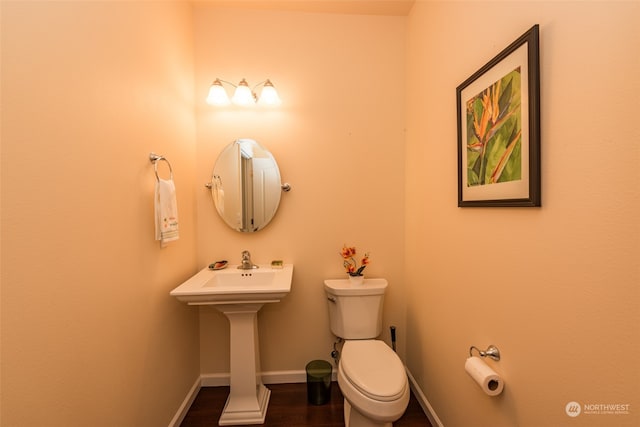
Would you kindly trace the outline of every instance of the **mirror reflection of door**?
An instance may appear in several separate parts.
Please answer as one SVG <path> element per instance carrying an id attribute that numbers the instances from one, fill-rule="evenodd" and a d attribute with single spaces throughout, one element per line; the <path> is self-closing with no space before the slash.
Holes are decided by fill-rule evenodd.
<path id="1" fill-rule="evenodd" d="M 240 165 L 241 191 L 241 230 L 244 231 L 253 231 L 253 159 L 246 153 L 241 150 Z"/>
<path id="2" fill-rule="evenodd" d="M 275 195 L 267 189 L 271 188 L 280 187 L 280 177 L 277 168 L 273 162 L 265 158 L 255 158 L 252 165 L 253 173 L 253 187 L 259 191 L 253 191 L 253 215 L 255 223 L 262 224 L 268 222 L 274 216 L 279 204 L 280 194 Z"/>
<path id="3" fill-rule="evenodd" d="M 233 229 L 243 232 L 255 232 L 267 225 L 273 218 L 278 208 L 281 195 L 281 182 L 279 170 L 275 159 L 271 153 L 255 141 L 250 139 L 239 139 L 228 145 L 219 156 L 214 167 L 211 185 L 212 197 L 219 215 Z"/>

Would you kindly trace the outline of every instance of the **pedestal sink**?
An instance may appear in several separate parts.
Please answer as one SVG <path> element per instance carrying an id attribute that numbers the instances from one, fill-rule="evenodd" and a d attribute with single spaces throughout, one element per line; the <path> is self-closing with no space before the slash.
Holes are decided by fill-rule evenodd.
<path id="1" fill-rule="evenodd" d="M 281 268 L 273 268 L 265 266 L 250 270 L 241 270 L 232 264 L 225 270 L 212 270 L 205 268 L 173 290 L 169 294 L 190 305 L 212 305 L 226 316 L 230 323 L 230 393 L 219 421 L 219 425 L 233 425 L 264 424 L 271 391 L 263 385 L 261 376 L 257 328 L 257 313 L 264 304 L 278 302 L 290 292 L 294 265 L 286 264 Z"/>

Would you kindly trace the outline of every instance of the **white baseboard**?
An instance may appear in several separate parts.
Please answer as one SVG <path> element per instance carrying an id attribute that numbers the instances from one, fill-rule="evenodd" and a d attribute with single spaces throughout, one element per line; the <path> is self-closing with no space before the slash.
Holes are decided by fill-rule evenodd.
<path id="1" fill-rule="evenodd" d="M 411 372 L 407 369 L 407 373 L 409 380 L 410 385 L 415 397 L 418 401 L 431 424 L 435 427 L 444 427 L 444 426 L 438 417 L 433 408 L 417 383 Z"/>
<path id="2" fill-rule="evenodd" d="M 207 387 L 228 386 L 230 383 L 230 375 L 227 373 L 219 374 L 202 374 L 196 381 L 188 393 L 173 419 L 172 419 L 168 427 L 179 427 L 199 391 L 201 387 Z M 291 371 L 278 371 L 262 372 L 263 383 L 268 384 L 306 383 L 306 370 L 293 370 Z M 430 422 L 435 427 L 444 427 L 413 376 L 407 369 L 410 386 L 415 396 Z M 337 381 L 337 371 L 334 367 L 332 374 L 332 381 Z"/>
<path id="3" fill-rule="evenodd" d="M 262 380 L 264 384 L 276 384 L 299 383 L 306 383 L 306 370 L 291 370 L 289 371 L 276 371 L 262 372 Z M 201 375 L 201 386 L 204 387 L 227 386 L 230 384 L 230 376 L 227 372 L 220 374 L 205 374 Z M 334 368 L 332 372 L 332 381 L 337 381 L 337 370 Z"/>
<path id="4" fill-rule="evenodd" d="M 183 402 L 178 409 L 178 410 L 169 424 L 169 427 L 179 427 L 191 406 L 197 395 L 201 387 L 201 379 L 202 378 L 198 377 L 189 391 Z"/>
<path id="5" fill-rule="evenodd" d="M 201 383 L 201 387 L 209 387 L 230 386 L 230 373 L 221 373 L 219 374 L 202 374 L 200 377 Z"/>
<path id="6" fill-rule="evenodd" d="M 276 384 L 299 383 L 306 383 L 307 379 L 305 370 L 294 370 L 290 371 L 262 372 L 262 379 L 265 384 Z M 333 366 L 332 373 L 332 381 L 337 381 L 337 369 Z"/>

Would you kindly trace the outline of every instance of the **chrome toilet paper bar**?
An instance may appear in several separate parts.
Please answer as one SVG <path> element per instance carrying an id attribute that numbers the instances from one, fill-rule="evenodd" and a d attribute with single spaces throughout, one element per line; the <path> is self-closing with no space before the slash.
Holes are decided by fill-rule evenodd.
<path id="1" fill-rule="evenodd" d="M 481 357 L 489 357 L 495 361 L 499 361 L 500 359 L 500 353 L 498 348 L 494 345 L 490 345 L 485 351 L 481 351 L 481 350 L 474 346 L 471 346 L 469 350 L 469 355 L 472 356 L 472 350 L 476 350 Z"/>

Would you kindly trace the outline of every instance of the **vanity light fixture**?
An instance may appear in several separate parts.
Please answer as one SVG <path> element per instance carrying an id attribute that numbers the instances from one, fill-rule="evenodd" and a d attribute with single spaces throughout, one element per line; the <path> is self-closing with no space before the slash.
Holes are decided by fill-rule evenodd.
<path id="1" fill-rule="evenodd" d="M 206 100 L 208 104 L 220 106 L 227 105 L 231 103 L 245 106 L 252 105 L 257 103 L 261 105 L 279 105 L 281 102 L 276 90 L 269 78 L 250 89 L 248 82 L 243 78 L 237 86 L 227 81 L 216 78 L 209 89 L 209 93 Z M 229 98 L 225 88 L 223 87 L 223 83 L 233 86 L 235 89 L 232 99 Z M 261 85 L 263 86 L 259 97 L 255 91 Z"/>

